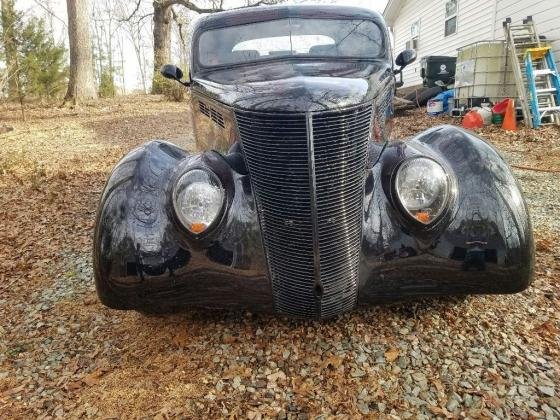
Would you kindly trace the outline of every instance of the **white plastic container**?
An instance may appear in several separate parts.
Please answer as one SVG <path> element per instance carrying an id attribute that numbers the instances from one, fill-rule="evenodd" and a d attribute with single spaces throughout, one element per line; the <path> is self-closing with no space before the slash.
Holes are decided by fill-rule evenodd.
<path id="1" fill-rule="evenodd" d="M 470 106 L 472 98 L 488 98 L 493 102 L 498 102 L 506 98 L 516 98 L 517 92 L 513 71 L 504 41 L 482 41 L 460 48 L 458 52 L 455 80 L 455 98 L 457 107 L 463 105 Z"/>
<path id="2" fill-rule="evenodd" d="M 440 114 L 443 113 L 443 101 L 440 99 L 429 99 L 427 103 L 427 113 L 432 116 L 435 116 Z"/>
<path id="3" fill-rule="evenodd" d="M 490 108 L 486 107 L 476 107 L 472 108 L 472 110 L 478 113 L 482 118 L 485 126 L 486 125 L 491 125 L 492 121 L 492 111 Z"/>

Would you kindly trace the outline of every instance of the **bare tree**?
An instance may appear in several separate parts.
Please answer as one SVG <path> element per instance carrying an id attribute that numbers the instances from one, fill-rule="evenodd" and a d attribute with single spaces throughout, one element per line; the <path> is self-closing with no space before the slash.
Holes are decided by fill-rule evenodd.
<path id="1" fill-rule="evenodd" d="M 171 42 L 172 26 L 174 19 L 177 15 L 172 8 L 173 5 L 181 6 L 193 12 L 202 14 L 207 13 L 212 13 L 225 10 L 224 5 L 224 0 L 206 0 L 207 6 L 200 6 L 190 0 L 152 0 L 153 12 L 142 16 L 138 21 L 152 15 L 153 25 L 153 70 L 152 87 L 151 92 L 154 94 L 163 93 L 168 82 L 159 73 L 161 66 L 169 62 L 171 58 Z M 285 0 L 246 0 L 245 7 L 252 7 L 262 5 L 267 5 L 280 3 Z M 141 8 L 142 0 L 136 0 L 136 4 L 133 11 L 128 17 L 121 19 L 121 21 L 131 21 L 139 12 Z M 179 28 L 179 36 L 182 40 L 184 33 L 183 28 Z M 182 22 L 181 25 L 186 25 L 186 22 Z"/>
<path id="2" fill-rule="evenodd" d="M 118 55 L 120 50 L 122 50 L 120 42 L 121 28 L 123 24 L 117 17 L 120 4 L 114 0 L 95 1 L 92 12 L 94 48 L 94 55 L 96 63 L 96 74 L 99 85 L 98 96 L 114 96 L 116 93 L 115 78 L 118 71 L 122 70 L 123 64 L 122 59 L 120 69 L 118 65 L 119 60 Z M 125 54 L 122 51 L 121 58 Z"/>
<path id="3" fill-rule="evenodd" d="M 153 60 L 153 67 L 154 65 L 151 94 L 163 93 L 166 82 L 160 74 L 159 71 L 162 65 L 170 61 L 171 39 L 171 35 L 172 13 L 171 6 L 174 0 L 153 0 L 154 13 L 153 18 L 153 39 L 154 43 Z"/>
<path id="4" fill-rule="evenodd" d="M 172 9 L 173 13 L 173 19 L 175 23 L 174 28 L 174 36 L 178 41 L 177 49 L 173 51 L 173 55 L 178 57 L 179 63 L 184 64 L 188 63 L 190 52 L 188 51 L 188 47 L 190 35 L 189 29 L 189 16 L 179 12 L 179 13 Z"/>
<path id="5" fill-rule="evenodd" d="M 68 28 L 70 55 L 70 70 L 68 90 L 65 97 L 65 102 L 69 102 L 78 103 L 89 99 L 93 99 L 97 97 L 93 69 L 91 38 L 88 17 L 89 7 L 88 0 L 67 0 L 68 22 Z"/>
<path id="6" fill-rule="evenodd" d="M 126 34 L 129 40 L 132 44 L 138 65 L 140 80 L 144 93 L 148 93 L 147 86 L 148 82 L 147 77 L 150 65 L 149 61 L 147 58 L 148 55 L 146 51 L 151 49 L 153 44 L 153 38 L 147 34 L 152 32 L 150 25 L 150 20 L 145 18 L 152 16 L 153 14 L 142 7 L 144 2 L 140 0 L 133 7 L 132 13 L 129 8 L 130 2 L 126 0 L 117 0 L 117 12 L 119 16 L 119 21 L 122 25 L 121 28 Z M 150 3 L 149 11 L 153 10 Z"/>
<path id="7" fill-rule="evenodd" d="M 117 37 L 117 49 L 119 53 L 120 61 L 120 70 L 121 90 L 121 94 L 126 94 L 126 83 L 125 70 L 125 66 L 124 49 L 125 51 L 124 42 L 124 37 L 121 31 L 120 36 Z"/>
<path id="8" fill-rule="evenodd" d="M 98 5 L 94 3 L 92 10 L 92 16 L 91 20 L 93 24 L 92 43 L 92 54 L 94 61 L 95 69 L 94 76 L 98 85 L 100 84 L 100 80 L 104 70 L 104 56 L 103 41 L 101 33 L 101 19 L 99 16 Z"/>
<path id="9" fill-rule="evenodd" d="M 171 57 L 171 32 L 173 20 L 173 14 L 172 5 L 180 5 L 188 9 L 197 13 L 211 13 L 223 11 L 223 0 L 216 1 L 212 1 L 210 7 L 200 7 L 194 3 L 188 0 L 153 0 L 153 34 L 154 46 L 152 90 L 152 94 L 163 93 L 165 86 L 168 82 L 160 74 L 160 68 L 165 64 L 169 62 Z"/>
<path id="10" fill-rule="evenodd" d="M 171 51 L 171 31 L 173 19 L 172 5 L 180 5 L 188 9 L 197 13 L 211 13 L 223 10 L 223 0 L 216 1 L 211 2 L 212 6 L 208 7 L 200 7 L 194 3 L 188 0 L 153 0 L 153 39 L 154 43 L 153 56 L 153 71 L 152 88 L 151 92 L 154 94 L 163 93 L 165 86 L 168 82 L 160 75 L 159 71 L 162 66 L 170 61 Z"/>

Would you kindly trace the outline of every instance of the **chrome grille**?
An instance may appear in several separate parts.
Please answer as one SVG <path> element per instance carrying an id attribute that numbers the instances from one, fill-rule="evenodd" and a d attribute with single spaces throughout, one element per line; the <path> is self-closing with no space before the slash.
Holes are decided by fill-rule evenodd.
<path id="1" fill-rule="evenodd" d="M 256 200 L 277 311 L 299 317 L 327 318 L 349 310 L 355 305 L 357 295 L 359 258 L 362 223 L 363 189 L 372 107 L 368 105 L 341 111 L 300 114 L 267 114 L 236 111 L 236 118 Z"/>

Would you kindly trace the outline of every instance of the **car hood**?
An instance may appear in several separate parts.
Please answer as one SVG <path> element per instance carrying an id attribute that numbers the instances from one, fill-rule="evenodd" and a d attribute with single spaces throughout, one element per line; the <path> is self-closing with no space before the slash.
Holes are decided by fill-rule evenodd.
<path id="1" fill-rule="evenodd" d="M 234 72 L 225 70 L 211 73 L 204 78 L 194 78 L 193 90 L 234 108 L 260 112 L 299 112 L 332 110 L 368 102 L 377 96 L 382 85 L 387 84 L 387 76 L 392 75 L 389 68 L 381 63 L 303 63 L 288 65 L 284 63 L 280 65 L 260 66 Z"/>

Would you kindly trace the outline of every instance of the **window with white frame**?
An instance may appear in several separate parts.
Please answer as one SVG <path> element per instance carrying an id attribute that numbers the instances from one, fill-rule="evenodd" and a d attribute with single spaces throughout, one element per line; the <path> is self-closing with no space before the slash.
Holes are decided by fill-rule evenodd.
<path id="1" fill-rule="evenodd" d="M 457 24 L 458 0 L 450 0 L 445 3 L 445 37 L 457 33 Z"/>
<path id="2" fill-rule="evenodd" d="M 406 44 L 406 48 L 408 49 L 412 49 L 417 50 L 418 48 L 418 43 L 420 27 L 420 21 L 418 20 L 414 22 L 413 22 L 411 26 L 410 33 L 411 31 L 411 39 Z"/>

